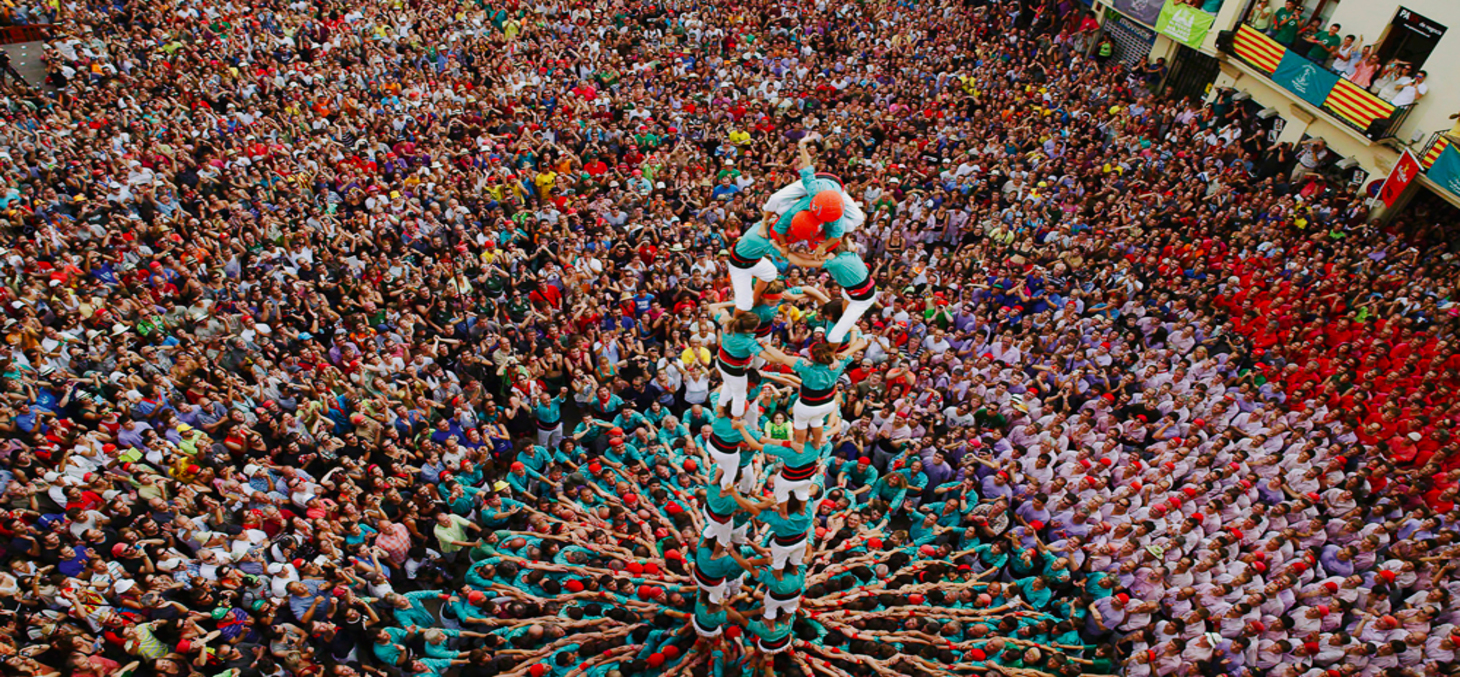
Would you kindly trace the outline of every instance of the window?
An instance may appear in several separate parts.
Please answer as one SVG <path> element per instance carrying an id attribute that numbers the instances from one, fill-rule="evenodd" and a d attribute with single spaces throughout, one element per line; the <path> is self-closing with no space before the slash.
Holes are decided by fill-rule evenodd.
<path id="1" fill-rule="evenodd" d="M 1397 59 L 1412 64 L 1416 71 L 1423 68 L 1425 62 L 1448 28 L 1401 6 L 1395 16 L 1378 51 L 1382 63 L 1386 63 L 1391 59 Z"/>
<path id="2" fill-rule="evenodd" d="M 1331 18 L 1339 6 L 1339 0 L 1319 0 L 1309 16 L 1311 18 L 1320 18 L 1322 26 L 1327 27 Z"/>

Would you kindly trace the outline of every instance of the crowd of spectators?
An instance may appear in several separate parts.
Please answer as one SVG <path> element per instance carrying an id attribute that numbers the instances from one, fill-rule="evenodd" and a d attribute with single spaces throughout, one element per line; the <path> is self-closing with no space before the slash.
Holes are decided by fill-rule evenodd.
<path id="1" fill-rule="evenodd" d="M 707 308 L 728 299 L 726 249 L 786 182 L 800 138 L 820 135 L 819 168 L 838 174 L 869 216 L 848 239 L 873 269 L 883 300 L 861 323 L 869 345 L 842 383 L 841 429 L 816 515 L 817 547 L 791 653 L 770 667 L 797 675 L 1081 674 L 1363 677 L 1454 674 L 1460 630 L 1454 516 L 1460 469 L 1455 245 L 1419 214 L 1369 226 L 1366 197 L 1303 166 L 1312 148 L 1267 143 L 1253 112 L 1222 97 L 1209 104 L 1164 93 L 1159 77 L 1095 56 L 1095 24 L 1070 0 L 784 4 L 761 1 L 328 4 L 271 0 L 253 3 L 66 3 L 46 55 L 50 82 L 5 85 L 0 145 L 5 355 L 0 356 L 4 562 L 0 573 L 0 658 L 9 673 L 35 675 L 654 675 L 742 673 L 740 641 L 696 642 L 683 616 L 694 605 L 687 553 L 699 539 L 716 330 Z M 818 341 L 815 297 L 783 306 L 768 339 L 792 355 Z M 764 389 L 769 438 L 783 433 L 789 393 Z M 838 291 L 820 272 L 784 265 L 788 286 Z M 569 423 L 562 443 L 538 448 L 535 433 L 556 412 Z"/>

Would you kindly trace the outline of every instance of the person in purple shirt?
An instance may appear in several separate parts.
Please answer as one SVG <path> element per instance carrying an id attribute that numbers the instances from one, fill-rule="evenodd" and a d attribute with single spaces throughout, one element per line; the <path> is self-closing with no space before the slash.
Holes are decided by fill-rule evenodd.
<path id="1" fill-rule="evenodd" d="M 962 306 L 953 317 L 953 326 L 959 332 L 971 332 L 977 327 L 977 318 L 968 306 Z"/>
<path id="2" fill-rule="evenodd" d="M 1004 472 L 1000 471 L 983 478 L 980 484 L 980 495 L 986 500 L 1004 499 L 1011 501 L 1014 491 L 1007 481 L 1007 476 Z"/>
<path id="3" fill-rule="evenodd" d="M 1246 655 L 1250 642 L 1246 637 L 1240 637 L 1233 639 L 1227 639 L 1218 644 L 1213 653 L 1212 661 L 1224 674 L 1243 674 L 1247 662 Z"/>
<path id="4" fill-rule="evenodd" d="M 928 481 L 923 492 L 923 503 L 930 503 L 943 500 L 943 496 L 947 491 L 938 494 L 937 490 L 940 486 L 957 482 L 957 471 L 947 461 L 944 453 L 930 448 L 922 451 L 923 471 Z"/>
<path id="5" fill-rule="evenodd" d="M 1334 544 L 1327 544 L 1323 548 L 1318 558 L 1319 562 L 1330 576 L 1340 576 L 1347 577 L 1354 573 L 1355 567 L 1350 549 Z"/>
<path id="6" fill-rule="evenodd" d="M 1065 539 L 1073 536 L 1086 537 L 1094 526 L 1089 519 L 1089 511 L 1082 507 L 1066 514 L 1061 514 L 1053 518 L 1049 525 L 1050 538 Z"/>
<path id="7" fill-rule="evenodd" d="M 1038 521 L 1046 524 L 1050 521 L 1052 514 L 1047 507 L 1048 496 L 1042 493 L 1034 495 L 1030 500 L 1023 503 L 1016 509 L 1015 514 L 1027 523 Z"/>
<path id="8" fill-rule="evenodd" d="M 143 432 L 153 429 L 151 425 L 145 422 L 127 419 L 123 421 L 120 428 L 117 433 L 118 445 L 122 447 L 139 447 L 143 446 Z"/>

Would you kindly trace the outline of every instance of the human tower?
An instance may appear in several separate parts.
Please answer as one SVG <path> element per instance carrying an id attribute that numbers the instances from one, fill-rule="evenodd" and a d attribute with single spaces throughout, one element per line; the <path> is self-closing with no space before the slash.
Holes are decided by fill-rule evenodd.
<path id="1" fill-rule="evenodd" d="M 978 674 L 993 665 L 1032 665 L 1040 652 L 1079 652 L 1078 633 L 1022 599 L 1050 593 L 1042 584 L 1025 590 L 1003 579 L 1008 524 L 997 511 L 988 513 L 991 540 L 937 537 L 964 529 L 962 511 L 925 505 L 923 524 L 893 530 L 885 514 L 867 517 L 859 499 L 823 485 L 826 477 L 839 475 L 831 452 L 841 431 L 838 382 L 851 357 L 867 343 L 855 333 L 858 320 L 876 302 L 877 288 L 865 263 L 844 240 L 866 217 L 834 176 L 815 172 L 809 141 L 799 147 L 799 181 L 780 190 L 765 204 L 763 221 L 742 236 L 730 252 L 733 300 L 713 307 L 721 327 L 717 365 L 724 383 L 710 398 L 712 416 L 709 434 L 660 430 L 693 443 L 658 445 L 663 454 L 648 459 L 643 427 L 627 416 L 600 422 L 590 410 L 573 434 L 575 441 L 606 434 L 607 450 L 580 469 L 548 512 L 506 496 L 531 496 L 546 483 L 551 448 L 543 443 L 519 454 L 508 476 L 483 496 L 479 541 L 462 588 L 388 595 L 396 624 L 376 634 L 375 656 L 412 674 L 435 675 L 485 659 L 474 652 L 492 649 L 504 674 L 528 677 L 673 677 L 680 674 L 775 674 L 778 665 L 797 675 L 833 676 Z M 825 337 L 793 356 L 770 344 L 770 326 L 784 300 L 804 295 L 821 303 L 814 317 Z M 797 390 L 790 435 L 760 434 L 767 403 L 776 385 Z M 816 287 L 784 289 L 774 257 L 803 268 L 821 268 L 840 289 L 838 300 Z M 547 445 L 561 424 L 554 398 L 544 397 L 537 412 Z M 1071 641 L 1049 645 L 1018 636 L 1059 631 Z M 663 471 L 647 484 L 634 469 L 642 463 Z M 410 653 L 408 640 L 420 633 L 426 641 L 423 655 Z M 484 645 L 476 650 L 449 647 L 457 636 Z M 425 604 L 434 598 L 444 602 L 439 616 Z M 895 461 L 890 472 L 909 471 Z"/>
<path id="2" fill-rule="evenodd" d="M 854 354 L 866 345 L 864 338 L 851 338 L 860 317 L 875 304 L 877 287 L 865 263 L 843 238 L 866 218 L 836 177 L 814 170 L 808 139 L 798 144 L 800 179 L 775 193 L 763 208 L 764 220 L 744 233 L 729 253 L 733 303 L 715 307 L 720 328 L 717 366 L 724 384 L 711 398 L 714 417 L 705 453 L 714 461 L 713 475 L 705 488 L 704 527 L 692 565 L 699 592 L 691 622 L 700 639 L 717 639 L 731 616 L 741 617 L 725 603 L 740 591 L 748 574 L 768 566 L 761 598 L 762 616 L 746 623 L 764 662 L 792 645 L 792 623 L 806 586 L 806 565 L 814 546 L 813 501 L 821 491 L 822 464 L 831 456 L 833 438 L 839 428 L 837 382 Z M 780 270 L 771 257 L 777 255 L 794 266 L 824 269 L 842 290 L 842 299 L 834 301 L 817 290 L 803 290 L 823 302 L 819 321 L 832 324 L 823 341 L 811 345 L 806 356 L 792 356 L 763 341 L 787 294 L 779 282 Z M 792 410 L 794 435 L 783 440 L 760 437 L 762 410 L 758 402 L 762 390 L 772 381 L 800 389 Z M 757 456 L 773 467 L 769 497 L 753 494 L 759 485 Z M 744 550 L 753 522 L 763 523 L 769 535 L 761 547 Z M 788 367 L 790 374 L 758 371 L 769 363 Z"/>

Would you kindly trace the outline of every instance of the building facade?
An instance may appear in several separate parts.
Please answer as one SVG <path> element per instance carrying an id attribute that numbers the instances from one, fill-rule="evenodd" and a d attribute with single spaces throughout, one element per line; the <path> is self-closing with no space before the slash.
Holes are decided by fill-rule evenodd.
<path id="1" fill-rule="evenodd" d="M 1388 210 L 1398 210 L 1419 191 L 1427 190 L 1460 207 L 1460 137 L 1460 126 L 1450 118 L 1460 107 L 1460 0 L 1297 0 L 1293 12 L 1280 0 L 1094 0 L 1104 31 L 1116 45 L 1119 57 L 1131 63 L 1164 60 L 1169 72 L 1163 85 L 1179 94 L 1208 97 L 1233 96 L 1257 106 L 1273 140 L 1294 142 L 1321 137 L 1333 153 L 1342 176 L 1376 191 L 1407 149 L 1424 169 Z M 1375 56 L 1374 76 L 1364 77 L 1371 66 L 1358 67 L 1323 48 L 1331 46 L 1341 56 L 1353 51 Z M 1383 217 L 1385 205 L 1376 204 L 1376 215 Z"/>

